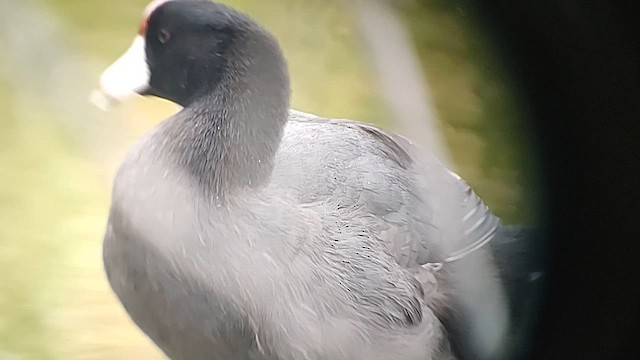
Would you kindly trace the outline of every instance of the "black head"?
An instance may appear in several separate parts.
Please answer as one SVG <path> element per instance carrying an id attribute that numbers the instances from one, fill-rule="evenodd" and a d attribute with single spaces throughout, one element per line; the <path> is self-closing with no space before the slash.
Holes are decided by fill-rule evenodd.
<path id="1" fill-rule="evenodd" d="M 237 61 L 237 44 L 258 31 L 257 26 L 243 15 L 225 6 L 205 0 L 173 0 L 162 4 L 150 14 L 144 27 L 145 49 L 146 58 L 150 73 L 149 86 L 146 93 L 168 99 L 184 106 L 199 97 L 214 90 L 220 84 L 222 76 L 231 68 L 230 62 Z"/>
<path id="2" fill-rule="evenodd" d="M 147 8 L 139 34 L 130 49 L 102 75 L 99 101 L 106 105 L 120 101 L 132 94 L 154 95 L 177 103 L 185 107 L 202 96 L 215 92 L 223 81 L 227 90 L 243 86 L 255 86 L 255 84 L 241 84 L 253 82 L 271 83 L 271 88 L 289 89 L 288 78 L 285 62 L 276 40 L 267 32 L 246 16 L 224 5 L 205 0 L 155 0 Z"/>

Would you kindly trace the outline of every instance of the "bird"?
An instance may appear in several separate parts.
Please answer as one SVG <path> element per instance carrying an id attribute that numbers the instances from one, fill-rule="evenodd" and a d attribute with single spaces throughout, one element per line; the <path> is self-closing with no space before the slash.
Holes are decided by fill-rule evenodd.
<path id="1" fill-rule="evenodd" d="M 101 74 L 99 87 L 91 94 L 91 102 L 106 110 L 138 95 L 159 97 L 178 104 L 182 109 L 152 129 L 127 154 L 115 176 L 102 257 L 109 283 L 133 322 L 170 358 L 176 360 L 218 359 L 257 360 L 329 359 L 410 360 L 492 359 L 503 349 L 510 327 L 509 303 L 495 254 L 487 242 L 514 237 L 465 181 L 409 139 L 362 122 L 326 118 L 290 109 L 290 80 L 286 61 L 276 38 L 251 18 L 221 3 L 204 0 L 154 0 L 145 8 L 141 27 L 129 49 Z"/>

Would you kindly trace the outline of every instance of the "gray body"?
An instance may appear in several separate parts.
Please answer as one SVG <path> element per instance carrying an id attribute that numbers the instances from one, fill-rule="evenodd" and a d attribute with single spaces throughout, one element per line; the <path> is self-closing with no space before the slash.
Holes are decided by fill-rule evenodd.
<path id="1" fill-rule="evenodd" d="M 293 112 L 276 158 L 271 181 L 268 186 L 247 192 L 224 205 L 202 195 L 196 182 L 164 146 L 163 134 L 180 120 L 169 119 L 138 145 L 124 163 L 115 182 L 113 206 L 105 242 L 105 264 L 111 285 L 136 323 L 173 359 L 421 359 L 452 359 L 438 311 L 444 316 L 458 299 L 445 291 L 452 286 L 446 267 L 435 276 L 424 263 L 442 261 L 446 244 L 464 224 L 462 212 L 475 213 L 467 223 L 470 231 L 466 243 L 496 231 L 497 220 L 460 179 L 434 160 L 428 163 L 430 171 L 420 172 L 411 151 L 416 149 L 374 128 L 350 122 L 323 120 Z M 492 265 L 481 265 L 489 280 L 494 282 Z M 461 198 L 448 200 L 453 206 L 445 204 L 451 193 Z M 464 202 L 472 205 L 471 209 L 463 209 Z"/>

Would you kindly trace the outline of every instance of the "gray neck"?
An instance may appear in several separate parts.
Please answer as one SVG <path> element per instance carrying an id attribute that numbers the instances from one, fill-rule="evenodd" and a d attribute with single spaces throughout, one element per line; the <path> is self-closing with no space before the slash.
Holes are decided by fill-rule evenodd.
<path id="1" fill-rule="evenodd" d="M 196 99 L 174 118 L 167 136 L 173 154 L 181 166 L 190 172 L 207 196 L 224 199 L 238 189 L 259 187 L 268 181 L 288 116 L 290 88 L 286 63 L 276 42 L 269 35 L 261 31 L 249 42 L 239 41 L 229 51 L 226 69 L 214 90 Z"/>

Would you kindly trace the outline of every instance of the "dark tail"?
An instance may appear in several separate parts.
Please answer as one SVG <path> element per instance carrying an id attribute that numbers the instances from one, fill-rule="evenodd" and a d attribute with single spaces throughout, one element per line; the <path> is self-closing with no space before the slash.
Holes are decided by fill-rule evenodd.
<path id="1" fill-rule="evenodd" d="M 502 226 L 491 243 L 491 247 L 509 303 L 512 328 L 510 332 L 511 336 L 508 342 L 508 359 L 526 359 L 528 354 L 529 332 L 534 321 L 537 316 L 537 308 L 541 286 L 545 275 L 547 257 L 544 251 L 544 230 L 540 228 L 517 226 Z"/>

